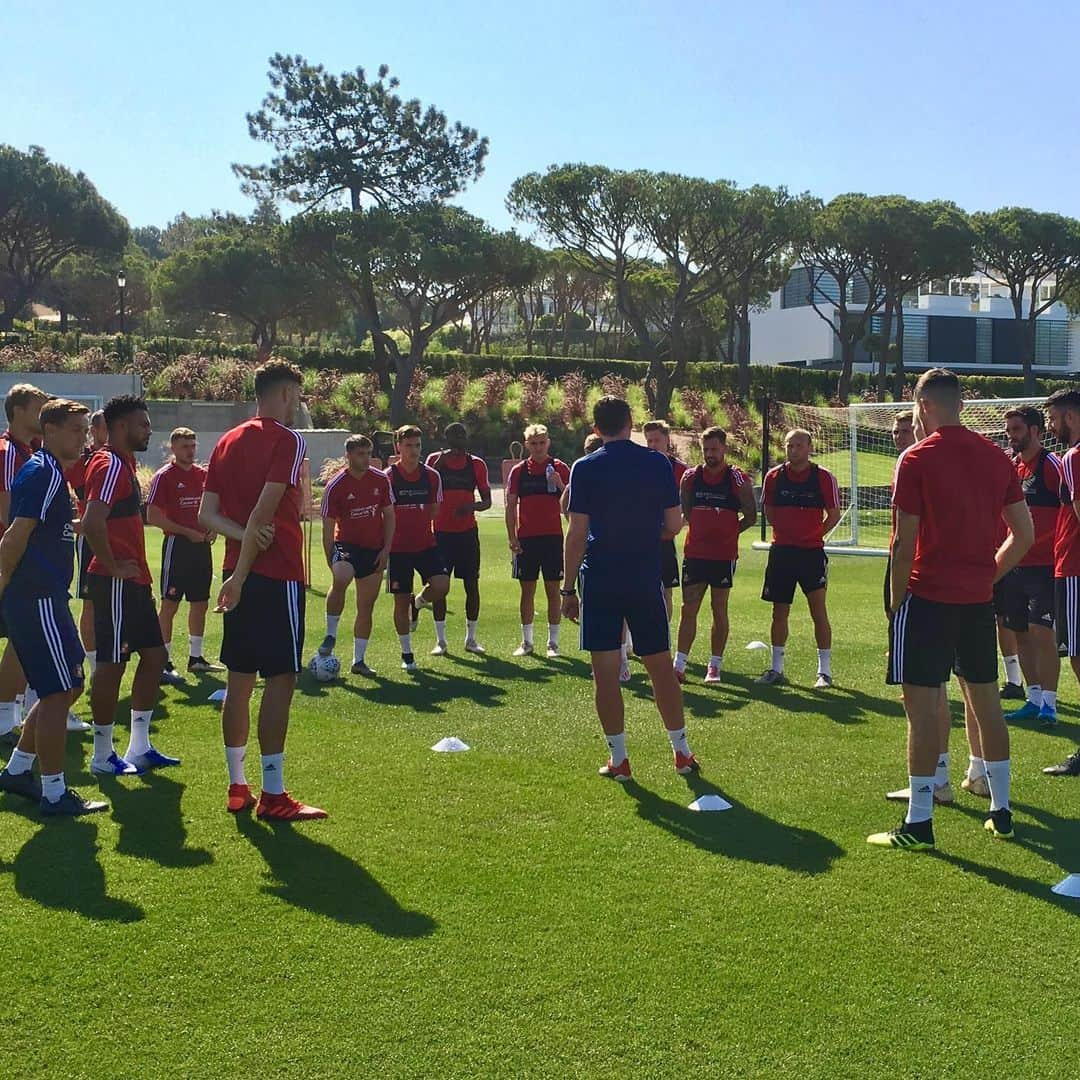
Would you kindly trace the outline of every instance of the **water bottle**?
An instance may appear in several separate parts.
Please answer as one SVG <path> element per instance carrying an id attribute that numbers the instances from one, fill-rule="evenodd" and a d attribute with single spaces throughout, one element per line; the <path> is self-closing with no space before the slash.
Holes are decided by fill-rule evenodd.
<path id="1" fill-rule="evenodd" d="M 555 479 L 555 468 L 553 464 L 549 463 L 546 468 L 546 475 L 547 489 L 548 493 L 555 494 L 557 491 Z"/>

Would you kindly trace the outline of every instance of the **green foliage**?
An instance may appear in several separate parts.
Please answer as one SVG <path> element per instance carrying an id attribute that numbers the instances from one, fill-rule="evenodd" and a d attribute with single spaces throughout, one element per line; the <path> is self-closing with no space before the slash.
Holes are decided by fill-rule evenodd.
<path id="1" fill-rule="evenodd" d="M 117 274 L 122 265 L 125 276 L 124 305 L 125 329 L 130 329 L 150 307 L 152 264 L 144 249 L 131 242 L 121 257 L 79 253 L 68 256 L 56 268 L 40 290 L 39 297 L 43 302 L 60 311 L 63 318 L 72 317 L 84 328 L 92 332 L 118 332 L 120 328 Z"/>

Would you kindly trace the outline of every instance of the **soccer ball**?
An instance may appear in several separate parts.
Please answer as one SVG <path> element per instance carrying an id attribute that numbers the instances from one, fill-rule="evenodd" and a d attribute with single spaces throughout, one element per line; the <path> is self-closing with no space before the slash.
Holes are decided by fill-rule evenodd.
<path id="1" fill-rule="evenodd" d="M 308 667 L 308 671 L 318 682 L 329 682 L 337 678 L 340 673 L 340 661 L 333 655 L 326 657 L 317 654 L 311 658 Z"/>

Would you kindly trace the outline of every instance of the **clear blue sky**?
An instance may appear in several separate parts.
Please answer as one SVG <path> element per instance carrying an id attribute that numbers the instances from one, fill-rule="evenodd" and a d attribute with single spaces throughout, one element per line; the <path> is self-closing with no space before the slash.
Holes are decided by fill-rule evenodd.
<path id="1" fill-rule="evenodd" d="M 949 198 L 971 210 L 1018 203 L 1080 216 L 1080 100 L 1075 79 L 1080 10 L 1064 3 L 936 3 L 802 2 L 597 2 L 518 4 L 478 0 L 408 3 L 189 0 L 163 5 L 64 0 L 44 8 L 27 0 L 5 0 L 0 143 L 43 146 L 53 159 L 85 172 L 134 225 L 164 224 L 177 213 L 251 209 L 228 166 L 268 159 L 267 148 L 248 139 L 244 113 L 257 107 L 267 89 L 267 58 L 275 51 L 300 53 L 334 71 L 388 62 L 405 95 L 432 104 L 491 138 L 486 173 L 460 202 L 502 227 L 510 223 L 502 201 L 516 176 L 562 161 L 585 161 L 781 185 L 827 197 L 850 190 Z"/>

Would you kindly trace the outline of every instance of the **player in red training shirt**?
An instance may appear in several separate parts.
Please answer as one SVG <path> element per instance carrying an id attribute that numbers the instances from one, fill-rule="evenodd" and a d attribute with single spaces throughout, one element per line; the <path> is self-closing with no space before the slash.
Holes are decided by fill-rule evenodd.
<path id="1" fill-rule="evenodd" d="M 305 440 L 292 428 L 300 403 L 303 374 L 298 368 L 281 360 L 270 360 L 255 373 L 256 415 L 223 435 L 211 455 L 199 517 L 200 527 L 226 537 L 223 583 L 216 608 L 225 612 L 221 658 L 228 671 L 227 691 L 221 718 L 229 780 L 227 810 L 238 814 L 255 806 L 257 817 L 276 821 L 326 818 L 326 811 L 294 800 L 284 788 L 284 753 L 292 698 L 302 662 L 305 619 L 305 579 L 300 515 L 301 475 L 306 452 Z M 266 680 L 259 712 L 258 736 L 261 755 L 262 791 L 256 803 L 247 784 L 244 763 L 250 726 L 250 702 L 258 675 Z"/>
<path id="2" fill-rule="evenodd" d="M 31 384 L 16 384 L 8 392 L 3 402 L 8 426 L 0 437 L 0 538 L 8 525 L 12 484 L 17 474 L 40 445 L 41 432 L 39 418 L 41 408 L 50 396 Z M 26 677 L 13 647 L 6 643 L 0 662 L 0 746 L 15 747 L 19 739 L 18 727 L 21 722 L 21 710 L 18 698 L 27 688 Z M 7 631 L 0 617 L 0 637 L 7 638 Z"/>
<path id="3" fill-rule="evenodd" d="M 512 555 L 512 572 L 520 587 L 520 614 L 522 639 L 513 656 L 531 655 L 534 648 L 535 595 L 539 577 L 543 576 L 547 603 L 548 633 L 546 655 L 550 658 L 558 657 L 561 616 L 560 582 L 563 574 L 563 536 L 560 510 L 571 472 L 564 462 L 550 456 L 550 439 L 546 425 L 533 424 L 524 428 L 523 439 L 529 456 L 513 466 L 507 478 L 505 516 L 509 545 Z"/>
<path id="4" fill-rule="evenodd" d="M 387 567 L 395 526 L 393 494 L 385 474 L 370 467 L 373 444 L 367 436 L 356 434 L 345 440 L 346 466 L 333 476 L 326 485 L 321 506 L 323 548 L 333 579 L 326 601 L 326 636 L 319 650 L 321 656 L 330 656 L 333 652 L 349 582 L 356 581 L 356 609 L 352 673 L 370 677 L 376 673 L 366 664 L 365 653 L 371 634 L 373 608 L 378 594 L 382 573 Z"/>
<path id="5" fill-rule="evenodd" d="M 721 683 L 721 668 L 729 630 L 728 601 L 736 570 L 739 535 L 755 524 L 757 514 L 752 482 L 744 472 L 726 463 L 727 433 L 719 427 L 710 427 L 700 435 L 705 464 L 686 470 L 680 489 L 683 518 L 689 527 L 684 553 L 682 585 L 683 599 L 674 667 L 678 680 L 684 683 L 686 663 L 696 634 L 698 613 L 706 592 L 710 592 L 713 618 L 711 634 L 711 655 L 704 682 L 711 684 Z"/>
<path id="6" fill-rule="evenodd" d="M 761 499 L 763 511 L 772 526 L 773 534 L 761 597 L 773 605 L 771 633 L 772 656 L 771 667 L 756 681 L 763 684 L 782 683 L 790 609 L 798 585 L 806 597 L 813 622 L 818 653 L 818 672 L 814 688 L 821 689 L 831 687 L 831 631 L 826 604 L 828 576 L 828 559 L 824 549 L 824 536 L 840 521 L 839 492 L 834 475 L 811 461 L 812 435 L 804 429 L 793 429 L 785 435 L 786 462 L 769 470 L 764 479 Z"/>
<path id="7" fill-rule="evenodd" d="M 152 589 L 152 580 L 146 559 L 142 493 L 136 471 L 135 453 L 147 450 L 152 430 L 145 400 L 127 394 L 110 400 L 104 410 L 109 442 L 91 458 L 86 474 L 86 506 L 82 528 L 94 555 L 89 565 L 89 594 L 93 603 L 98 661 L 90 695 L 94 726 L 91 771 L 103 775 L 125 775 L 179 764 L 179 760 L 161 753 L 150 743 L 149 730 L 166 655 Z M 131 689 L 131 726 L 128 747 L 121 758 L 113 746 L 113 723 L 122 679 L 132 653 L 140 654 Z"/>
<path id="8" fill-rule="evenodd" d="M 997 658 L 993 587 L 1029 551 L 1035 534 L 1013 462 L 989 440 L 961 425 L 961 391 L 958 377 L 943 369 L 932 369 L 921 376 L 915 388 L 916 427 L 926 431 L 926 437 L 902 453 L 895 468 L 893 504 L 897 518 L 892 553 L 890 648 L 887 683 L 901 684 L 908 723 L 909 806 L 904 819 L 895 829 L 867 837 L 872 845 L 907 850 L 932 849 L 935 769 L 939 753 L 940 691 L 954 671 L 963 681 L 966 699 L 974 714 L 991 797 L 990 815 L 984 826 L 996 838 L 1011 838 L 1009 738 L 996 685 Z M 997 530 L 1003 515 L 1010 532 L 998 547 Z"/>
<path id="9" fill-rule="evenodd" d="M 411 636 L 417 625 L 420 610 L 446 597 L 449 589 L 449 578 L 445 562 L 435 540 L 432 527 L 443 497 L 440 474 L 421 461 L 421 430 L 413 425 L 403 425 L 395 434 L 399 460 L 387 470 L 395 506 L 395 529 L 388 566 L 388 590 L 394 597 L 394 622 L 400 641 L 403 669 L 410 672 L 417 671 Z M 418 573 L 424 587 L 418 595 L 413 592 L 414 577 Z"/>
<path id="10" fill-rule="evenodd" d="M 164 532 L 161 569 L 161 598 L 159 618 L 168 658 L 163 676 L 164 682 L 183 685 L 183 680 L 172 664 L 172 632 L 175 615 L 182 600 L 188 600 L 189 657 L 187 671 L 196 674 L 222 670 L 204 657 L 203 650 L 206 616 L 213 574 L 211 546 L 215 535 L 199 526 L 198 515 L 207 471 L 196 463 L 197 437 L 192 429 L 180 427 L 171 432 L 170 445 L 173 460 L 155 473 L 147 499 L 147 522 Z"/>
<path id="11" fill-rule="evenodd" d="M 1059 461 L 1060 479 L 1059 497 L 1061 503 L 1056 524 L 1054 543 L 1054 579 L 1056 606 L 1056 625 L 1058 640 L 1065 649 L 1075 676 L 1080 680 L 1080 390 L 1058 390 L 1047 401 L 1049 429 L 1066 447 Z M 1058 776 L 1080 776 L 1080 746 L 1063 763 L 1042 769 L 1045 774 Z"/>
<path id="12" fill-rule="evenodd" d="M 480 571 L 480 542 L 475 514 L 490 508 L 492 501 L 487 466 L 482 458 L 468 452 L 468 432 L 463 424 L 456 422 L 445 427 L 444 435 L 448 449 L 430 454 L 426 464 L 440 474 L 443 495 L 434 524 L 436 542 L 449 573 L 462 581 L 465 593 L 466 632 L 465 650 L 482 655 L 485 649 L 477 642 L 476 631 L 480 607 L 479 579 Z M 447 651 L 446 626 L 446 597 L 432 603 L 437 640 L 431 655 L 444 655 Z"/>

